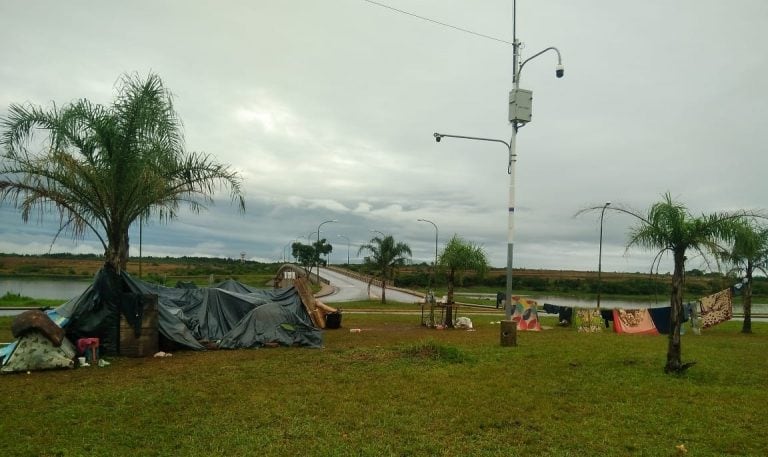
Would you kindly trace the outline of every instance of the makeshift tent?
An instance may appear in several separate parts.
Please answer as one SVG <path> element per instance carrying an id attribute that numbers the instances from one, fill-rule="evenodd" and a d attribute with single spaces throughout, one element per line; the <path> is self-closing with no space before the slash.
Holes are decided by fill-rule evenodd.
<path id="1" fill-rule="evenodd" d="M 61 368 L 70 368 L 74 367 L 75 348 L 65 336 L 64 331 L 44 313 L 38 310 L 22 312 L 14 321 L 11 329 L 14 337 L 19 338 L 0 352 L 0 372 L 6 373 Z"/>
<path id="2" fill-rule="evenodd" d="M 187 289 L 194 289 L 198 288 L 196 284 L 194 282 L 190 281 L 177 281 L 176 285 L 175 286 L 176 288 Z"/>
<path id="3" fill-rule="evenodd" d="M 232 279 L 228 279 L 213 285 L 212 288 L 220 289 L 232 292 L 243 293 L 251 293 L 258 292 L 260 289 L 255 288 L 241 283 Z"/>
<path id="4" fill-rule="evenodd" d="M 40 332 L 29 332 L 10 345 L 7 357 L 3 359 L 0 369 L 2 373 L 20 372 L 61 368 L 73 368 L 76 351 L 70 340 L 64 339 L 61 345 L 57 347 L 44 335 Z"/>
<path id="5" fill-rule="evenodd" d="M 617 333 L 642 334 L 659 334 L 650 315 L 647 308 L 631 309 L 624 309 L 618 308 L 613 310 L 614 318 L 614 331 Z"/>
<path id="6" fill-rule="evenodd" d="M 304 303 L 296 287 L 262 290 L 229 281 L 224 286 L 249 291 L 244 293 L 214 288 L 184 289 L 170 288 L 138 280 L 124 272 L 120 274 L 105 266 L 96 275 L 93 283 L 79 296 L 48 312 L 50 319 L 65 329 L 68 340 L 65 349 L 73 348 L 66 358 L 71 361 L 75 354 L 71 341 L 76 341 L 81 338 L 99 338 L 102 355 L 122 355 L 128 340 L 131 345 L 132 355 L 151 355 L 158 350 L 158 331 L 160 344 L 167 348 L 186 348 L 200 350 L 211 348 L 250 348 L 279 345 L 319 348 L 323 345 L 322 333 L 318 323 L 326 311 L 317 308 L 314 302 L 310 306 Z M 14 352 L 22 346 L 20 340 L 0 350 L 0 363 L 5 367 Z M 308 290 L 303 278 L 297 278 L 297 285 L 302 284 Z"/>
<path id="7" fill-rule="evenodd" d="M 538 306 L 536 300 L 525 299 L 518 296 L 512 296 L 513 311 L 512 318 L 513 321 L 517 322 L 517 330 L 527 330 L 540 331 L 541 329 L 540 323 L 538 319 L 537 308 Z"/>

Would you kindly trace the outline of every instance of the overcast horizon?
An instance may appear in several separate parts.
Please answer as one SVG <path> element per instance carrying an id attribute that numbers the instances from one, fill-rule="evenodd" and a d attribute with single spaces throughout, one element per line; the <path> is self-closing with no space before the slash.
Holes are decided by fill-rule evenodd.
<path id="1" fill-rule="evenodd" d="M 512 0 L 385 0 L 380 2 L 413 15 L 397 12 L 365 0 L 188 2 L 0 1 L 0 91 L 0 117 L 5 117 L 12 102 L 57 107 L 81 98 L 107 105 L 114 99 L 116 81 L 125 73 L 157 73 L 173 94 L 189 151 L 204 151 L 242 175 L 247 211 L 241 215 L 223 190 L 216 194 L 216 204 L 196 215 L 185 212 L 169 225 L 149 221 L 143 231 L 142 253 L 146 256 L 201 256 L 276 261 L 290 255 L 290 242 L 307 240 L 324 220 L 321 236 L 334 245 L 331 263 L 346 263 L 348 237 L 352 263 L 361 261 L 356 248 L 380 231 L 412 246 L 414 263 L 434 261 L 435 231 L 429 220 L 438 225 L 440 249 L 455 234 L 484 247 L 494 268 L 506 265 L 508 185 L 506 148 L 499 144 L 448 138 L 435 143 L 433 132 L 509 140 L 508 96 L 512 83 Z M 517 32 L 524 59 L 551 45 L 561 51 L 566 75 L 555 79 L 556 55 L 547 52 L 524 66 L 520 87 L 533 90 L 533 119 L 517 136 L 514 268 L 597 271 L 600 211 L 575 216 L 578 211 L 605 203 L 642 212 L 668 192 L 694 214 L 736 210 L 765 210 L 768 181 L 764 176 L 768 91 L 761 78 L 768 73 L 768 58 L 759 44 L 768 21 L 768 2 L 753 0 L 726 2 L 685 0 L 633 2 L 546 0 L 517 2 Z M 0 204 L 0 252 L 26 254 L 62 252 L 103 254 L 103 249 L 91 233 L 76 242 L 62 234 L 51 248 L 58 227 L 55 215 L 23 224 L 19 210 Z M 603 223 L 602 271 L 649 272 L 654 253 L 625 247 L 632 217 L 608 210 Z M 138 256 L 138 225 L 131 228 L 131 256 Z M 686 269 L 710 270 L 703 258 L 688 260 Z M 658 266 L 661 273 L 673 270 L 668 257 Z M 485 35 L 467 33 L 423 18 Z"/>

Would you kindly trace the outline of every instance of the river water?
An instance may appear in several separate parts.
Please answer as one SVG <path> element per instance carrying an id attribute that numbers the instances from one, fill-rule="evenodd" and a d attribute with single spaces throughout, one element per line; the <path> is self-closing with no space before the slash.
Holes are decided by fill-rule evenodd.
<path id="1" fill-rule="evenodd" d="M 91 284 L 91 280 L 85 281 L 38 279 L 34 279 L 0 278 L 0 297 L 8 293 L 40 299 L 61 299 L 63 302 L 80 295 Z"/>

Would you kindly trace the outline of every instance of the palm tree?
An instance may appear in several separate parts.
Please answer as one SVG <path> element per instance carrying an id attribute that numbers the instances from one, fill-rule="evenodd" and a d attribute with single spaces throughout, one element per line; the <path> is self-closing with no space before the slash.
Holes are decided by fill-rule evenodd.
<path id="1" fill-rule="evenodd" d="M 448 327 L 453 327 L 452 308 L 454 301 L 454 290 L 456 279 L 456 273 L 461 274 L 466 271 L 475 271 L 482 275 L 488 270 L 488 262 L 486 254 L 482 247 L 466 241 L 457 235 L 454 235 L 449 241 L 438 259 L 438 265 L 440 268 L 448 271 L 447 280 L 448 284 L 446 316 L 444 324 Z"/>
<path id="2" fill-rule="evenodd" d="M 213 201 L 212 194 L 218 186 L 229 187 L 232 201 L 237 201 L 241 212 L 245 209 L 240 177 L 227 166 L 214 162 L 207 154 L 186 152 L 179 118 L 174 110 L 171 95 L 157 75 L 151 74 L 146 78 L 125 74 L 119 81 L 117 96 L 110 106 L 102 106 L 83 99 L 59 108 L 54 105 L 49 111 L 39 106 L 11 104 L 8 116 L 0 120 L 2 153 L 0 167 L 0 202 L 10 202 L 21 211 L 22 221 L 27 222 L 34 211 L 57 210 L 60 220 L 58 235 L 64 230 L 79 238 L 89 229 L 94 232 L 104 248 L 106 263 L 119 272 L 125 269 L 129 253 L 128 228 L 138 218 L 146 218 L 154 214 L 162 223 L 175 219 L 180 203 L 186 203 L 195 213 Z M 48 137 L 45 144 L 37 142 L 36 134 L 41 131 Z M 40 146 L 30 151 L 30 145 Z"/>
<path id="3" fill-rule="evenodd" d="M 382 237 L 373 237 L 368 244 L 361 245 L 358 251 L 358 255 L 366 251 L 370 251 L 370 256 L 365 257 L 364 262 L 373 269 L 375 274 L 379 274 L 382 280 L 382 293 L 381 302 L 386 304 L 386 281 L 393 278 L 395 267 L 404 265 L 406 260 L 406 254 L 409 258 L 412 255 L 410 247 L 406 244 L 402 242 L 396 242 L 391 235 Z"/>
<path id="4" fill-rule="evenodd" d="M 671 253 L 674 265 L 670 299 L 671 311 L 667 361 L 664 369 L 666 373 L 682 373 L 696 362 L 683 364 L 681 360 L 681 340 L 680 335 L 683 313 L 683 290 L 686 254 L 690 249 L 702 255 L 709 253 L 719 255 L 724 251 L 719 242 L 730 242 L 734 237 L 743 217 L 747 216 L 746 212 L 720 213 L 693 217 L 684 206 L 672 200 L 668 192 L 662 200 L 652 205 L 647 214 L 643 216 L 620 208 L 612 208 L 632 215 L 640 220 L 639 224 L 631 229 L 627 248 L 635 246 L 654 250 L 658 250 L 654 262 L 659 261 L 664 254 Z"/>
<path id="5" fill-rule="evenodd" d="M 743 270 L 745 283 L 742 294 L 744 318 L 742 329 L 742 333 L 752 333 L 751 322 L 752 288 L 752 278 L 755 270 L 759 270 L 768 275 L 768 227 L 761 227 L 750 221 L 746 221 L 737 230 L 731 250 L 722 257 L 734 265 L 736 269 Z"/>

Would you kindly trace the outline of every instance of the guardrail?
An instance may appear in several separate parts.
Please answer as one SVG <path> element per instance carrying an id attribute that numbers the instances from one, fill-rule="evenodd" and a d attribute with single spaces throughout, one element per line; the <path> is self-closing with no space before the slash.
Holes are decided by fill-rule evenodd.
<path id="1" fill-rule="evenodd" d="M 327 266 L 326 268 L 337 273 L 342 274 L 346 276 L 372 285 L 381 288 L 381 280 L 369 275 L 364 274 L 333 266 Z M 397 287 L 391 284 L 387 284 L 387 289 L 401 292 L 423 298 L 426 295 L 422 292 L 414 291 L 414 290 Z"/>
<path id="2" fill-rule="evenodd" d="M 293 272 L 298 277 L 303 277 L 308 278 L 310 282 L 314 282 L 316 284 L 324 283 L 330 285 L 330 280 L 320 277 L 319 277 L 317 273 L 310 273 L 305 268 L 292 264 L 285 264 L 279 267 L 274 279 L 275 282 L 284 285 L 285 282 L 292 284 L 292 278 L 287 277 L 286 272 Z"/>
<path id="3" fill-rule="evenodd" d="M 382 281 L 372 276 L 352 271 L 334 266 L 326 266 L 326 270 L 327 269 L 354 279 L 373 285 L 377 287 L 381 287 Z M 389 286 L 387 287 L 393 288 Z"/>

